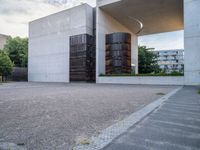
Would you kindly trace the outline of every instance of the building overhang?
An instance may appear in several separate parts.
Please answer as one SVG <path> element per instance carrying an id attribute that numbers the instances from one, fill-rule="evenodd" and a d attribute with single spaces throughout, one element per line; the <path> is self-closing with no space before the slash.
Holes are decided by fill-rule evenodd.
<path id="1" fill-rule="evenodd" d="M 111 0 L 111 2 L 104 5 L 98 5 L 98 7 L 117 20 L 122 24 L 128 28 L 134 33 L 136 33 L 143 27 L 142 31 L 137 35 L 145 35 L 173 31 L 180 30 L 184 29 L 183 12 L 183 0 Z"/>

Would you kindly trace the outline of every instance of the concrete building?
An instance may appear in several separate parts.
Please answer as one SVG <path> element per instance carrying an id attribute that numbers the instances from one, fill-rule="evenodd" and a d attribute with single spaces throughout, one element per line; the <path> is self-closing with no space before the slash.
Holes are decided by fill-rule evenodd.
<path id="1" fill-rule="evenodd" d="M 184 50 L 182 49 L 177 49 L 175 50 L 157 50 L 153 52 L 157 55 L 158 55 L 158 64 L 162 70 L 163 71 L 167 73 L 170 73 L 175 71 L 177 72 L 184 73 Z"/>
<path id="2" fill-rule="evenodd" d="M 5 44 L 6 44 L 6 40 L 10 37 L 9 36 L 1 34 L 0 35 L 0 49 L 3 49 Z"/>
<path id="3" fill-rule="evenodd" d="M 199 44 L 200 36 L 200 9 L 199 11 L 200 1 L 196 0 L 168 0 L 166 1 L 160 0 L 97 0 L 97 5 L 95 9 L 86 4 L 73 8 L 30 22 L 29 39 L 29 81 L 54 82 L 70 82 L 70 50 L 70 43 L 69 43 L 71 36 L 85 34 L 92 36 L 96 39 L 94 43 L 96 55 L 96 82 L 99 83 L 150 84 L 165 84 L 200 85 L 200 64 L 199 60 L 200 56 L 200 42 Z M 98 75 L 107 73 L 106 72 L 106 35 L 114 33 L 127 33 L 131 35 L 131 62 L 127 62 L 135 67 L 135 72 L 138 73 L 138 36 L 166 32 L 175 31 L 178 30 L 184 30 L 185 32 L 184 38 L 185 42 L 185 68 L 185 77 L 103 77 Z"/>
<path id="4" fill-rule="evenodd" d="M 30 22 L 29 27 L 29 39 L 28 74 L 29 81 L 46 82 L 69 82 L 70 77 L 69 75 L 70 70 L 69 66 L 70 62 L 70 36 L 76 35 L 85 34 L 93 35 L 93 8 L 88 5 L 84 4 L 52 15 Z"/>

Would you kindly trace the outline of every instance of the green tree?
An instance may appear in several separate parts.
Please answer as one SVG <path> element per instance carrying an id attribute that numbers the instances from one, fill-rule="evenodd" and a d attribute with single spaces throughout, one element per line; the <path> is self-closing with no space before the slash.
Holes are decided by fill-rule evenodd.
<path id="1" fill-rule="evenodd" d="M 28 38 L 23 38 L 17 37 L 13 38 L 9 37 L 4 47 L 4 49 L 7 53 L 11 60 L 17 68 L 18 67 L 27 67 L 28 59 Z"/>
<path id="2" fill-rule="evenodd" d="M 138 57 L 139 61 L 139 73 L 142 74 L 155 73 L 159 73 L 161 71 L 158 64 L 157 60 L 158 56 L 154 53 L 152 51 L 153 49 L 152 48 L 148 48 L 145 46 L 139 46 L 138 52 L 140 53 L 138 55 L 139 59 Z"/>
<path id="3" fill-rule="evenodd" d="M 13 69 L 13 64 L 6 52 L 2 50 L 0 50 L 0 76 L 5 77 L 11 74 Z"/>

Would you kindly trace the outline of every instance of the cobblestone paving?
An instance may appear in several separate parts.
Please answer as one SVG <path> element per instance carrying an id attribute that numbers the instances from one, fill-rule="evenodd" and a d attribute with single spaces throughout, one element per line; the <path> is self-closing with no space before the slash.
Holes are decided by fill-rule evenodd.
<path id="1" fill-rule="evenodd" d="M 134 112 L 142 108 L 153 101 L 161 97 L 162 96 L 156 93 L 167 93 L 175 89 L 175 86 L 147 86 L 125 85 L 120 85 L 88 84 L 84 83 L 62 84 L 40 83 L 9 83 L 0 85 L 0 150 L 8 149 L 11 150 L 15 149 L 40 150 L 70 150 L 77 140 L 85 137 L 89 137 L 96 134 L 103 129 L 113 124 Z"/>

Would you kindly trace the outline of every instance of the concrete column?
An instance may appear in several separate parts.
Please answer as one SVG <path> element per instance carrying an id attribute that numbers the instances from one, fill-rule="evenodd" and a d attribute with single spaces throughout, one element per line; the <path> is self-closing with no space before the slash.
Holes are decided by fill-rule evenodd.
<path id="1" fill-rule="evenodd" d="M 200 85 L 200 8 L 200 1 L 198 0 L 184 0 L 184 13 L 185 33 L 184 37 L 185 41 L 185 84 L 188 85 Z"/>
<path id="2" fill-rule="evenodd" d="M 138 74 L 138 36 L 132 33 L 131 36 L 131 63 L 135 65 L 135 73 Z"/>

